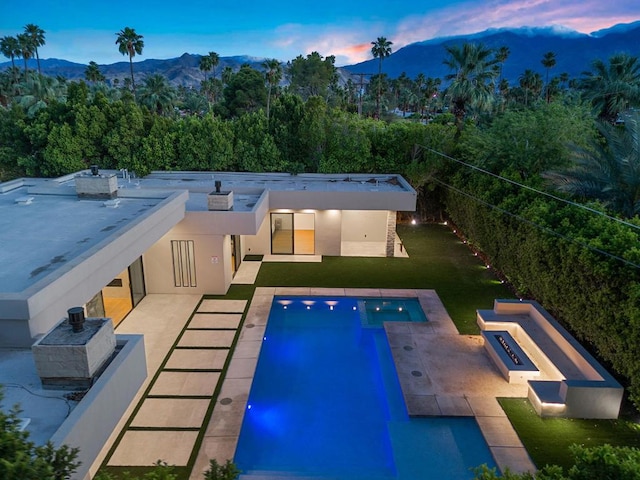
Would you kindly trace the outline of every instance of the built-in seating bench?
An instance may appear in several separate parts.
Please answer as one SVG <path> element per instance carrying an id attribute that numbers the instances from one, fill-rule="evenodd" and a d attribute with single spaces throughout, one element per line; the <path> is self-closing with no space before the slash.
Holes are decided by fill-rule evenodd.
<path id="1" fill-rule="evenodd" d="M 539 415 L 584 418 L 617 418 L 623 394 L 623 388 L 554 318 L 535 301 L 495 300 L 493 310 L 477 310 L 477 321 L 483 336 L 485 349 L 505 379 L 511 383 L 528 383 L 528 397 Z M 514 362 L 514 356 L 520 363 Z"/>

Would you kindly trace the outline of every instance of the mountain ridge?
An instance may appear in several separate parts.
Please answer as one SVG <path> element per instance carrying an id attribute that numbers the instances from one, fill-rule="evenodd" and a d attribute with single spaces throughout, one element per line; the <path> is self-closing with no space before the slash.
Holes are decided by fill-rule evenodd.
<path id="1" fill-rule="evenodd" d="M 467 41 L 483 43 L 487 47 L 496 49 L 506 45 L 511 53 L 503 66 L 502 76 L 514 84 L 520 76 L 527 68 L 542 74 L 546 72 L 540 61 L 545 53 L 552 50 L 556 55 L 556 65 L 550 72 L 552 76 L 565 73 L 574 78 L 579 77 L 585 70 L 590 70 L 593 60 L 598 59 L 605 61 L 615 53 L 624 52 L 640 57 L 640 20 L 626 24 L 619 24 L 587 34 L 554 25 L 543 27 L 493 28 L 471 34 L 440 37 L 413 43 L 399 49 L 383 60 L 383 72 L 393 79 L 404 73 L 412 79 L 422 72 L 426 77 L 443 78 L 450 72 L 443 63 L 446 56 L 445 47 Z M 198 87 L 205 75 L 199 68 L 199 61 L 202 55 L 184 52 L 181 56 L 168 59 L 145 59 L 134 62 L 134 74 L 137 82 L 155 73 L 164 75 L 173 86 Z M 70 80 L 83 79 L 86 65 L 61 59 L 40 59 L 43 73 L 53 76 L 61 76 Z M 254 68 L 262 70 L 261 63 L 266 59 L 247 55 L 221 57 L 215 73 L 218 77 L 227 65 L 235 71 L 245 62 Z M 374 75 L 378 70 L 378 59 L 370 59 L 363 62 L 338 68 L 341 81 L 357 73 L 367 72 Z M 129 62 L 125 60 L 110 64 L 99 64 L 100 70 L 110 83 L 117 78 L 121 81 L 129 75 Z M 28 68 L 36 69 L 36 59 L 29 59 Z M 0 63 L 0 69 L 11 67 L 11 61 Z M 22 68 L 23 61 L 16 58 L 16 65 Z M 206 76 L 215 75 L 213 71 Z"/>
<path id="2" fill-rule="evenodd" d="M 551 27 L 524 27 L 513 29 L 491 29 L 468 35 L 445 37 L 410 44 L 397 50 L 383 61 L 383 72 L 393 79 L 404 73 L 412 79 L 419 73 L 423 73 L 426 77 L 443 78 L 450 72 L 443 63 L 446 57 L 445 47 L 462 43 L 466 41 L 481 43 L 490 48 L 497 49 L 506 45 L 511 53 L 503 66 L 503 77 L 509 80 L 512 84 L 517 82 L 519 76 L 527 69 L 543 74 L 546 70 L 540 62 L 546 52 L 553 51 L 556 55 L 556 66 L 551 70 L 551 75 L 565 73 L 574 78 L 579 77 L 583 72 L 591 69 L 592 62 L 597 59 L 605 61 L 613 54 L 623 52 L 640 57 L 640 21 L 627 24 L 620 24 L 588 34 Z M 344 67 L 347 71 L 377 73 L 379 59 L 371 59 L 357 64 Z"/>

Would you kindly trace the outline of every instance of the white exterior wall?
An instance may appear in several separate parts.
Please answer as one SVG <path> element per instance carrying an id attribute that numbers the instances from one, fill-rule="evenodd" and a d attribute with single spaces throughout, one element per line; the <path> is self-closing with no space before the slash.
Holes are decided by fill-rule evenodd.
<path id="1" fill-rule="evenodd" d="M 195 224 L 182 221 L 147 251 L 143 256 L 146 289 L 149 294 L 225 294 L 231 281 L 231 257 L 229 236 L 221 235 L 204 234 L 192 228 Z M 193 240 L 196 266 L 196 287 L 175 287 L 171 246 L 171 240 Z"/>
<path id="2" fill-rule="evenodd" d="M 342 231 L 342 212 L 338 210 L 318 210 L 313 211 L 315 232 L 315 255 L 339 256 Z M 245 254 L 267 255 L 271 253 L 271 218 L 270 213 L 276 213 L 280 212 L 287 213 L 311 213 L 307 210 L 303 211 L 297 210 L 276 210 L 268 212 L 258 230 L 257 235 L 246 235 L 242 237 L 242 243 Z M 311 222 L 302 225 L 296 224 L 296 228 L 311 228 Z"/>
<path id="3" fill-rule="evenodd" d="M 342 241 L 347 242 L 387 242 L 387 218 L 388 214 L 387 210 L 381 211 L 346 210 L 342 212 Z"/>

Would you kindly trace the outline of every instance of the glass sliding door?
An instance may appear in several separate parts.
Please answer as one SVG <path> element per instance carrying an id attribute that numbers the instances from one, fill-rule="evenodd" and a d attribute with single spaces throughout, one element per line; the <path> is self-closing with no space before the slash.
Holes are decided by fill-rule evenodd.
<path id="1" fill-rule="evenodd" d="M 315 217 L 313 213 L 294 213 L 294 254 L 301 255 L 313 255 L 315 252 Z"/>
<path id="2" fill-rule="evenodd" d="M 271 245 L 272 254 L 286 254 L 290 255 L 294 253 L 294 242 L 293 217 L 293 213 L 271 213 Z"/>
<path id="3" fill-rule="evenodd" d="M 231 251 L 231 261 L 232 275 L 236 276 L 235 275 L 239 268 L 242 261 L 241 254 L 241 235 L 230 235 Z"/>
<path id="4" fill-rule="evenodd" d="M 146 295 L 146 290 L 144 281 L 144 277 L 142 261 L 142 257 L 138 257 L 129 267 L 130 285 L 131 290 L 132 306 L 135 307 Z"/>
<path id="5" fill-rule="evenodd" d="M 271 213 L 271 254 L 300 255 L 313 255 L 315 252 L 315 217 L 314 213 Z"/>

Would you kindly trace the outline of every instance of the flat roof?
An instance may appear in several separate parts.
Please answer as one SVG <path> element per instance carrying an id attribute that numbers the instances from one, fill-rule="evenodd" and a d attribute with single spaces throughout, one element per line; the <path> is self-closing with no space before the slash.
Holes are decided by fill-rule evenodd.
<path id="1" fill-rule="evenodd" d="M 266 190 L 273 191 L 345 192 L 401 192 L 415 194 L 415 190 L 399 175 L 391 174 L 302 174 L 294 175 L 286 173 L 211 172 L 153 172 L 144 178 L 123 178 L 123 172 L 111 172 L 118 174 L 119 188 L 125 190 L 133 188 L 168 190 L 188 190 L 190 194 L 186 207 L 188 211 L 207 211 L 206 195 L 215 191 L 215 181 L 221 181 L 221 191 L 233 191 L 234 197 L 233 211 L 252 211 L 261 196 Z"/>
<path id="2" fill-rule="evenodd" d="M 159 205 L 165 199 L 152 197 L 138 198 L 120 198 L 117 208 L 107 208 L 102 200 L 91 200 L 78 198 L 73 187 L 73 182 L 47 182 L 37 180 L 23 184 L 16 183 L 16 188 L 0 192 L 0 243 L 3 247 L 0 251 L 0 293 L 16 293 L 21 292 L 90 250 L 111 236 L 137 223 L 138 218 Z"/>
<path id="3" fill-rule="evenodd" d="M 216 182 L 221 181 L 221 191 L 233 191 L 234 199 L 232 212 L 255 212 L 265 191 L 303 193 L 335 192 L 341 194 L 353 192 L 368 194 L 379 192 L 415 196 L 415 191 L 401 176 L 393 174 L 310 174 L 207 172 L 154 172 L 142 179 L 121 170 L 101 170 L 101 174 L 116 174 L 118 186 L 118 208 L 107 208 L 103 200 L 78 198 L 75 188 L 75 178 L 80 172 L 55 179 L 21 179 L 0 184 L 0 260 L 0 293 L 5 295 L 23 292 L 55 271 L 60 269 L 109 238 L 134 226 L 145 213 L 158 208 L 161 202 L 176 192 L 189 192 L 184 209 L 191 212 L 207 211 L 207 195 L 216 190 Z"/>

